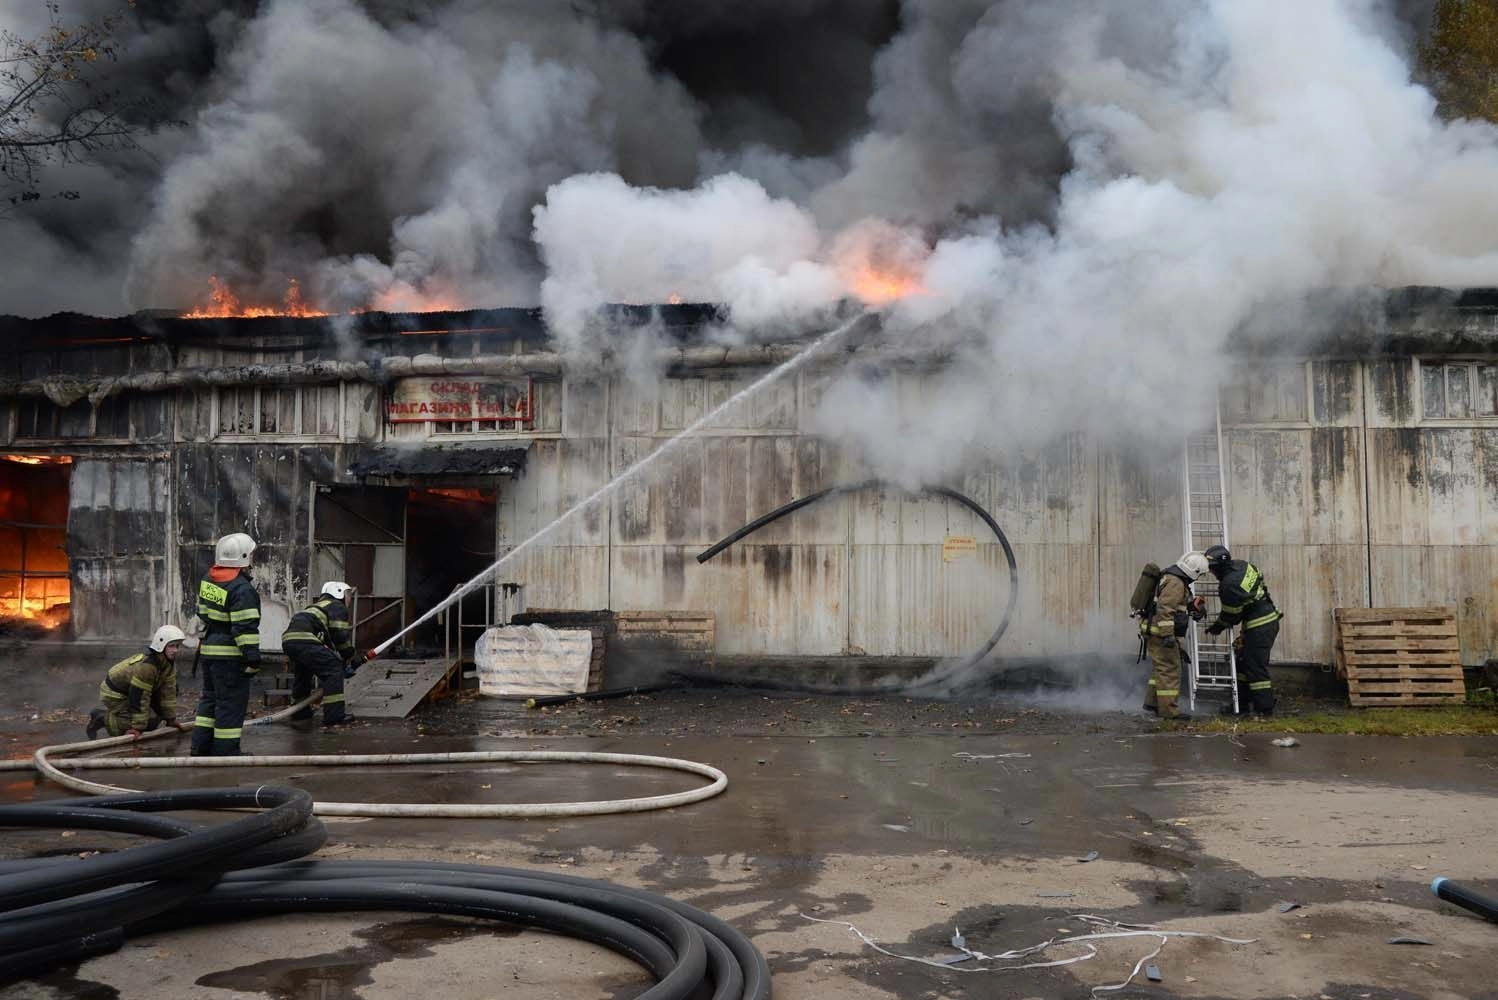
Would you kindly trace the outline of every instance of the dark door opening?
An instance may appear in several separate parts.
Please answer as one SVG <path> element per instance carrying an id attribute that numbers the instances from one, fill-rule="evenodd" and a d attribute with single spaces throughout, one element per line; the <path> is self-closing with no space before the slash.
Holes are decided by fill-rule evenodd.
<path id="1" fill-rule="evenodd" d="M 71 617 L 71 586 L 67 548 L 67 527 L 72 460 L 69 456 L 0 455 L 0 630 L 13 634 L 41 635 L 66 629 Z"/>
<path id="2" fill-rule="evenodd" d="M 495 559 L 496 517 L 496 489 L 452 486 L 410 489 L 407 498 L 406 567 L 407 621 L 414 621 L 451 596 L 454 590 L 488 568 Z M 451 643 L 453 652 L 467 659 L 482 629 L 457 627 L 459 619 L 468 627 L 488 622 L 493 608 L 492 588 L 481 585 L 441 615 L 413 630 L 403 644 L 423 655 L 439 655 Z"/>

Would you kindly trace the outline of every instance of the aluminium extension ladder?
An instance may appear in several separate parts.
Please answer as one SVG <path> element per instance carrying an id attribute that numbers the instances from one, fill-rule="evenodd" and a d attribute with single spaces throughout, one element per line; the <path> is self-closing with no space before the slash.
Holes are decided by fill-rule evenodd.
<path id="1" fill-rule="evenodd" d="M 1226 490 L 1226 479 L 1221 459 L 1222 447 L 1220 411 L 1212 428 L 1186 437 L 1184 462 L 1185 542 L 1187 551 L 1200 551 L 1217 544 L 1228 547 Z M 1207 613 L 1203 623 L 1191 622 L 1188 631 L 1188 650 L 1191 660 L 1188 671 L 1188 702 L 1190 711 L 1195 711 L 1198 691 L 1226 691 L 1235 713 L 1239 708 L 1235 655 L 1229 631 L 1214 637 L 1205 634 L 1205 624 L 1215 619 L 1220 609 L 1217 580 L 1208 574 L 1193 586 L 1193 594 L 1206 599 Z"/>

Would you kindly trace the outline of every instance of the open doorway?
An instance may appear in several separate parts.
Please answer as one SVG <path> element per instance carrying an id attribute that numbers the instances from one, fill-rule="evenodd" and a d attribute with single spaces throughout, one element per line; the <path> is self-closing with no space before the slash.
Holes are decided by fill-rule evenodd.
<path id="1" fill-rule="evenodd" d="M 445 486 L 410 489 L 407 496 L 407 618 L 412 622 L 450 596 L 454 590 L 488 568 L 495 559 L 496 517 L 496 490 L 488 487 Z M 468 659 L 482 628 L 491 622 L 494 600 L 491 586 L 479 587 L 441 615 L 413 630 L 405 642 L 410 648 L 438 653 L 448 646 L 449 636 L 455 652 Z"/>
<path id="2" fill-rule="evenodd" d="M 68 456 L 0 455 L 0 632 L 37 636 L 65 630 L 71 619 L 71 591 L 67 547 L 67 526 L 72 459 Z"/>
<path id="3" fill-rule="evenodd" d="M 318 486 L 314 508 L 312 578 L 308 585 L 314 593 L 326 580 L 343 580 L 355 588 L 355 642 L 362 648 L 371 648 L 397 634 L 451 595 L 455 589 L 487 568 L 495 560 L 496 490 L 489 486 Z M 483 628 L 458 629 L 458 606 L 407 633 L 399 644 L 417 658 L 442 656 L 451 643 L 463 649 L 466 657 Z M 487 623 L 493 606 L 492 589 L 482 586 L 461 601 L 461 621 L 470 627 Z"/>

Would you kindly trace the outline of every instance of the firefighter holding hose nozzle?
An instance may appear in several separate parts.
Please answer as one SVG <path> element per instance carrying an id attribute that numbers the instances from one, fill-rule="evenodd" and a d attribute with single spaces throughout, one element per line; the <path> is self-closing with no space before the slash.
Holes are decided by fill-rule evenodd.
<path id="1" fill-rule="evenodd" d="M 282 637 L 282 647 L 293 667 L 292 701 L 301 701 L 311 694 L 314 676 L 323 693 L 323 727 L 338 727 L 356 720 L 346 709 L 344 683 L 364 662 L 373 657 L 373 652 L 357 652 L 353 645 L 351 619 L 345 599 L 354 588 L 342 581 L 330 581 L 323 584 L 319 598 L 292 617 Z M 312 719 L 314 709 L 306 707 L 293 714 L 292 720 Z"/>

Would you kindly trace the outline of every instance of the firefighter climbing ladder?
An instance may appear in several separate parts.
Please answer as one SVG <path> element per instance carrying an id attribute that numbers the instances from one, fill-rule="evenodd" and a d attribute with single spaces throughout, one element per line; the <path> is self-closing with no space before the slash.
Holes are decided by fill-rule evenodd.
<path id="1" fill-rule="evenodd" d="M 1221 421 L 1219 412 L 1212 428 L 1185 437 L 1185 541 L 1187 550 L 1203 551 L 1214 544 L 1228 545 L 1225 475 L 1221 460 L 1222 450 Z M 1207 636 L 1203 624 L 1192 622 L 1188 634 L 1188 649 L 1191 659 L 1188 674 L 1189 704 L 1194 712 L 1198 690 L 1228 692 L 1234 712 L 1238 711 L 1238 694 L 1235 656 L 1229 633 L 1222 633 L 1221 639 Z M 1214 619 L 1220 609 L 1217 580 L 1207 575 L 1193 587 L 1194 593 L 1207 599 L 1207 623 Z"/>

